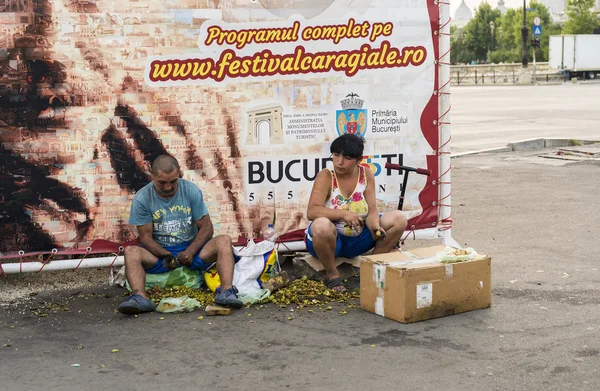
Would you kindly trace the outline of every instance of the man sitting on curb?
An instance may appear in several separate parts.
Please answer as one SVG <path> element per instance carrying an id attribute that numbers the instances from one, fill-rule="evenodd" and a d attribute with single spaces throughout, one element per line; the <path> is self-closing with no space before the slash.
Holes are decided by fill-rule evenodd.
<path id="1" fill-rule="evenodd" d="M 137 226 L 141 246 L 130 246 L 125 249 L 125 273 L 132 290 L 132 295 L 118 306 L 118 311 L 125 314 L 135 314 L 154 310 L 155 306 L 145 292 L 145 273 L 163 273 L 172 270 L 162 261 L 166 258 L 168 262 L 175 256 L 181 266 L 186 266 L 193 270 L 205 271 L 216 261 L 217 270 L 221 279 L 221 288 L 214 301 L 220 305 L 239 308 L 244 304 L 237 298 L 237 289 L 232 285 L 234 265 L 234 260 L 231 237 L 224 235 L 219 235 L 213 238 L 213 226 L 200 190 L 195 184 L 180 178 L 180 168 L 176 159 L 168 154 L 156 158 L 152 165 L 153 181 L 137 192 L 133 200 L 129 222 Z"/>

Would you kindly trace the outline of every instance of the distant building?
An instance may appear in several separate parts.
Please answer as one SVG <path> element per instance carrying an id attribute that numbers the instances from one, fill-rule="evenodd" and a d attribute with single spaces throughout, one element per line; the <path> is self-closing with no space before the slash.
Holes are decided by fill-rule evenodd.
<path id="1" fill-rule="evenodd" d="M 567 0 L 542 0 L 541 2 L 547 7 L 552 18 L 556 22 L 563 22 L 567 20 L 566 14 Z"/>
<path id="2" fill-rule="evenodd" d="M 507 8 L 506 8 L 504 0 L 499 0 L 497 8 L 501 13 L 503 15 L 507 12 Z"/>
<path id="3" fill-rule="evenodd" d="M 541 3 L 545 5 L 548 9 L 550 13 L 553 17 L 554 19 L 554 15 L 557 15 L 564 14 L 565 10 L 566 10 L 567 0 L 542 0 Z"/>
<path id="4" fill-rule="evenodd" d="M 462 0 L 460 5 L 457 10 L 452 21 L 452 25 L 456 26 L 460 28 L 464 27 L 473 17 L 473 14 L 470 8 L 466 5 L 465 0 Z"/>

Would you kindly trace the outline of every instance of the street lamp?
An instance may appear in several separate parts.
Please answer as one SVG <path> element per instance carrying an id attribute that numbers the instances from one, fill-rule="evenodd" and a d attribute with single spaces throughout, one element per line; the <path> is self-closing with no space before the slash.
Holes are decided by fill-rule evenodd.
<path id="1" fill-rule="evenodd" d="M 494 36 L 495 24 L 493 20 L 489 22 L 491 33 L 491 51 L 494 51 Z"/>
<path id="2" fill-rule="evenodd" d="M 499 35 L 500 39 L 499 46 L 500 47 L 502 46 L 503 38 L 503 29 L 501 25 L 498 29 L 499 31 Z"/>
<path id="3" fill-rule="evenodd" d="M 522 63 L 523 67 L 527 67 L 528 63 L 527 42 L 528 34 L 528 30 L 526 24 L 526 0 L 523 0 L 523 23 L 521 31 L 522 41 Z"/>

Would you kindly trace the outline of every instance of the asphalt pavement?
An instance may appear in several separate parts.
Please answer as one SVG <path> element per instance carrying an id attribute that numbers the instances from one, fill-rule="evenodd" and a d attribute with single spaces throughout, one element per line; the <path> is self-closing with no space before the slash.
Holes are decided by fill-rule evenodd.
<path id="1" fill-rule="evenodd" d="M 559 166 L 551 165 L 531 152 L 464 156 L 453 160 L 453 235 L 460 243 L 492 256 L 492 308 L 411 324 L 401 324 L 337 302 L 330 311 L 283 308 L 272 305 L 238 310 L 228 317 L 198 319 L 199 312 L 177 315 L 153 313 L 135 317 L 118 314 L 114 310 L 123 297 L 123 289 L 104 286 L 34 296 L 29 304 L 4 309 L 0 314 L 0 383 L 5 390 L 87 390 L 224 389 L 228 390 L 273 389 L 314 390 L 556 390 L 597 391 L 600 387 L 600 258 L 598 221 L 600 178 L 600 164 L 587 162 Z M 421 244 L 408 242 L 408 249 Z"/>
<path id="2" fill-rule="evenodd" d="M 535 138 L 559 138 L 600 140 L 600 83 L 596 82 L 578 84 L 569 83 L 554 85 L 522 86 L 475 86 L 451 87 L 452 152 L 457 153 L 502 147 L 511 142 Z"/>

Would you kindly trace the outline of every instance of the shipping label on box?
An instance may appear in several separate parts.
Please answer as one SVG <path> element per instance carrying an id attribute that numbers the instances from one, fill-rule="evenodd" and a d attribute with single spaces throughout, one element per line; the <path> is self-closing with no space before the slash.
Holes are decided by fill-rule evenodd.
<path id="1" fill-rule="evenodd" d="M 488 256 L 479 254 L 472 260 L 456 263 L 446 264 L 438 262 L 436 254 L 445 248 L 445 245 L 418 249 L 407 252 L 399 252 L 367 256 L 361 266 L 360 299 L 362 308 L 379 315 L 405 323 L 420 321 L 488 307 L 491 305 L 491 260 Z"/>

